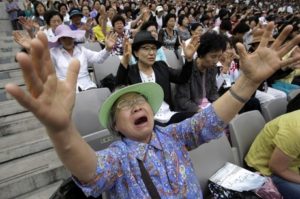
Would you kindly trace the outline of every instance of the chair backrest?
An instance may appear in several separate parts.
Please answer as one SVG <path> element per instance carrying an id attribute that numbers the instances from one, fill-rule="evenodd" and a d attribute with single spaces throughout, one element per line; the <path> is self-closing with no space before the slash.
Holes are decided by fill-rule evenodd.
<path id="1" fill-rule="evenodd" d="M 177 58 L 175 52 L 171 50 L 167 49 L 164 49 L 164 51 L 167 61 L 168 66 L 175 69 L 182 69 L 183 65 L 183 60 L 179 51 L 178 52 L 179 58 Z"/>
<path id="2" fill-rule="evenodd" d="M 279 98 L 270 101 L 264 104 L 264 106 L 262 106 L 262 113 L 264 117 L 266 122 L 270 121 L 279 116 L 286 113 L 287 104 L 287 100 L 284 98 Z"/>
<path id="3" fill-rule="evenodd" d="M 191 151 L 190 152 L 190 156 L 192 160 L 194 168 L 200 182 L 201 187 L 203 191 L 204 199 L 208 194 L 208 187 L 207 189 L 208 180 L 214 173 L 222 167 L 223 167 L 226 162 L 230 162 L 235 164 L 233 152 L 228 140 L 227 136 L 223 136 L 220 138 L 212 141 L 208 143 L 203 144 L 197 148 Z"/>
<path id="4" fill-rule="evenodd" d="M 231 142 L 233 147 L 237 148 L 239 159 L 239 165 L 243 167 L 244 166 L 244 157 L 248 151 L 252 143 L 257 135 L 264 126 L 265 125 L 265 121 L 263 117 L 259 111 L 255 110 L 253 111 L 246 112 L 236 116 L 235 118 L 231 120 L 229 124 L 230 136 Z"/>
<path id="5" fill-rule="evenodd" d="M 114 141 L 120 139 L 120 137 L 114 136 L 107 130 L 109 129 L 104 129 L 99 131 L 83 136 L 83 137 L 88 144 L 96 151 L 102 150 L 106 148 Z"/>
<path id="6" fill-rule="evenodd" d="M 98 113 L 100 108 L 105 99 L 111 94 L 108 88 L 99 88 L 97 89 L 93 89 L 77 93 L 76 95 L 75 106 L 74 106 L 72 118 L 75 123 L 75 124 L 82 136 L 84 136 L 104 129 L 100 124 L 98 118 Z"/>
<path id="7" fill-rule="evenodd" d="M 94 74 L 96 83 L 100 88 L 100 81 L 108 75 L 111 74 L 116 75 L 118 68 L 120 64 L 120 59 L 119 57 L 115 55 L 111 55 L 101 64 L 94 64 Z"/>
<path id="8" fill-rule="evenodd" d="M 102 50 L 102 49 L 101 45 L 97 42 L 86 42 L 81 45 L 88 49 L 93 51 L 97 51 L 98 52 Z"/>
<path id="9" fill-rule="evenodd" d="M 290 101 L 294 98 L 300 93 L 300 89 L 296 89 L 294 90 L 287 94 L 289 95 L 287 97 L 288 101 Z"/>

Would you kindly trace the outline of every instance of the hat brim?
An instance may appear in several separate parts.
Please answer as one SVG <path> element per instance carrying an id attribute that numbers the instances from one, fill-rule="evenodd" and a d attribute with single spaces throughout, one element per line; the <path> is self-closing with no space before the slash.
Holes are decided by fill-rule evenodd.
<path id="1" fill-rule="evenodd" d="M 158 49 L 162 46 L 161 42 L 160 42 L 157 40 L 142 40 L 144 41 L 137 42 L 132 44 L 132 50 L 138 50 L 138 49 L 141 45 L 148 44 L 152 44 L 156 45 L 157 49 Z"/>
<path id="2" fill-rule="evenodd" d="M 63 37 L 69 37 L 74 39 L 78 39 L 78 40 L 84 37 L 85 37 L 85 35 L 86 31 L 84 30 L 73 30 L 75 31 L 69 30 L 71 31 L 65 31 L 62 33 L 53 37 L 48 39 L 49 46 L 54 47 L 59 45 L 59 44 L 58 40 Z"/>
<path id="3" fill-rule="evenodd" d="M 146 97 L 147 101 L 151 107 L 153 111 L 154 114 L 158 111 L 162 103 L 164 97 L 164 93 L 160 85 L 156 83 L 150 82 L 148 83 L 140 83 L 131 85 L 116 91 L 109 96 L 104 102 L 100 109 L 99 114 L 99 120 L 101 124 L 104 128 L 107 128 L 108 119 L 113 105 L 119 98 L 125 94 L 130 93 L 138 93 Z"/>
<path id="4" fill-rule="evenodd" d="M 78 16 L 83 17 L 83 14 L 79 13 L 74 14 L 69 16 L 70 19 L 75 16 Z"/>

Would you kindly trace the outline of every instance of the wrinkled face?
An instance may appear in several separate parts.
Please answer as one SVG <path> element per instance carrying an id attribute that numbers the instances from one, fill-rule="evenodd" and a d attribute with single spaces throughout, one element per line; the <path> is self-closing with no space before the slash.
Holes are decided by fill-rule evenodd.
<path id="1" fill-rule="evenodd" d="M 154 26 L 149 26 L 147 29 L 147 31 L 149 31 L 153 37 L 157 40 L 158 40 L 158 36 L 156 27 Z"/>
<path id="2" fill-rule="evenodd" d="M 58 26 L 61 24 L 62 24 L 62 22 L 61 18 L 57 15 L 53 16 L 50 20 L 50 28 L 52 29 L 53 33 L 57 27 Z"/>
<path id="3" fill-rule="evenodd" d="M 167 27 L 169 28 L 173 28 L 172 29 L 175 27 L 176 19 L 175 18 L 170 18 L 167 23 Z"/>
<path id="4" fill-rule="evenodd" d="M 74 39 L 70 37 L 61 37 L 59 40 L 59 41 L 62 45 L 65 50 L 72 50 L 74 47 Z"/>
<path id="5" fill-rule="evenodd" d="M 39 15 L 44 15 L 45 11 L 44 7 L 42 6 L 44 5 L 39 4 L 39 6 L 38 4 L 36 8 Z"/>
<path id="6" fill-rule="evenodd" d="M 114 28 L 115 32 L 119 33 L 117 34 L 122 34 L 124 30 L 124 25 L 122 21 L 116 21 L 114 24 Z"/>
<path id="7" fill-rule="evenodd" d="M 221 49 L 220 51 L 211 52 L 207 53 L 204 57 L 201 58 L 201 63 L 202 67 L 207 68 L 207 69 L 215 67 L 220 58 L 222 54 L 222 53 Z"/>
<path id="8" fill-rule="evenodd" d="M 82 19 L 81 15 L 76 15 L 71 18 L 72 23 L 76 25 L 80 25 L 81 23 L 81 17 Z"/>
<path id="9" fill-rule="evenodd" d="M 150 106 L 144 97 L 137 93 L 129 93 L 124 95 L 119 98 L 114 106 L 115 108 L 115 130 L 119 132 L 126 137 L 130 139 L 138 141 L 147 143 L 150 141 L 153 130 L 154 125 L 153 112 Z"/>
<path id="10" fill-rule="evenodd" d="M 154 63 L 156 58 L 157 48 L 154 44 L 144 44 L 136 51 L 135 52 L 136 57 L 138 57 L 138 62 L 144 65 L 151 67 Z"/>

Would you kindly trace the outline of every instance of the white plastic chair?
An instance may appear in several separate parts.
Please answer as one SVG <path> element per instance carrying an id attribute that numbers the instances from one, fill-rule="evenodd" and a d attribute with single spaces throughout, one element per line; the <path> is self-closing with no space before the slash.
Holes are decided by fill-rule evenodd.
<path id="1" fill-rule="evenodd" d="M 190 151 L 190 156 L 192 160 L 195 171 L 200 182 L 201 187 L 203 192 L 204 198 L 206 198 L 208 194 L 208 179 L 227 162 L 232 162 L 230 163 L 236 164 L 234 157 L 233 151 L 226 136 L 223 136 L 220 138 L 212 141 L 208 143 L 203 144 L 194 150 Z"/>
<path id="2" fill-rule="evenodd" d="M 265 123 L 265 121 L 263 117 L 259 111 L 255 110 L 256 111 L 252 111 L 246 112 L 236 116 L 235 118 L 231 120 L 229 124 L 230 136 L 231 141 L 233 148 L 234 146 L 237 150 L 239 159 L 239 165 L 243 167 L 245 166 L 244 163 L 244 158 L 250 147 L 255 138 L 263 127 L 264 127 Z"/>
<path id="3" fill-rule="evenodd" d="M 284 98 L 278 98 L 280 99 L 275 99 L 268 102 L 263 105 L 265 106 L 262 106 L 262 114 L 264 117 L 266 122 L 270 121 L 279 116 L 286 113 L 287 103 L 288 103 L 286 99 Z"/>
<path id="4" fill-rule="evenodd" d="M 99 88 L 101 86 L 99 82 L 107 76 L 107 75 L 111 74 L 116 75 L 118 68 L 120 64 L 120 59 L 119 57 L 115 55 L 112 55 L 101 64 L 94 64 L 94 74 L 96 83 Z"/>

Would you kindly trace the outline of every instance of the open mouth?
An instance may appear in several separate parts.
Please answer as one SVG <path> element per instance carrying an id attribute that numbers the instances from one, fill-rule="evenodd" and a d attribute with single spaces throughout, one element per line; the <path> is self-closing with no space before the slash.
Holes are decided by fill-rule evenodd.
<path id="1" fill-rule="evenodd" d="M 149 119 L 145 116 L 143 116 L 139 118 L 134 121 L 134 124 L 137 125 L 141 125 L 147 122 L 148 120 Z"/>

